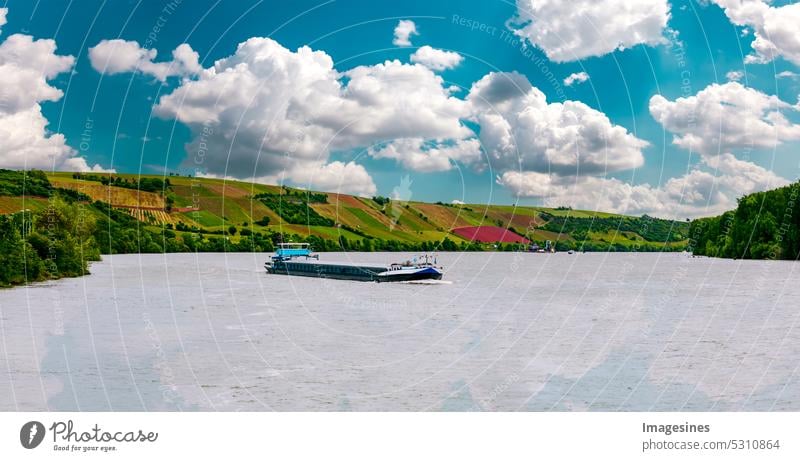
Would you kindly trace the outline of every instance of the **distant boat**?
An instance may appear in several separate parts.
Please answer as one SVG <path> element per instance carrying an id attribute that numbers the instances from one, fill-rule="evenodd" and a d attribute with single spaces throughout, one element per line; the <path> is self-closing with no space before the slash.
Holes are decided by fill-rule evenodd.
<path id="1" fill-rule="evenodd" d="M 271 274 L 300 276 L 360 281 L 394 282 L 399 281 L 441 280 L 443 273 L 442 268 L 436 265 L 436 257 L 425 256 L 400 263 L 385 265 L 370 263 L 335 262 L 331 263 L 319 261 L 319 255 L 314 254 L 308 243 L 280 243 L 275 253 L 265 264 L 265 269 Z"/>
<path id="2" fill-rule="evenodd" d="M 555 253 L 556 251 L 555 246 L 550 240 L 546 240 L 544 249 L 534 242 L 528 248 L 528 252 L 535 253 Z"/>

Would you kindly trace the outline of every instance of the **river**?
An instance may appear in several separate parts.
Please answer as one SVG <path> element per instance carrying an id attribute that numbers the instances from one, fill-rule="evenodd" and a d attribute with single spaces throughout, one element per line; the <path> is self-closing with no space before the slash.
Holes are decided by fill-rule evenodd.
<path id="1" fill-rule="evenodd" d="M 738 261 L 690 257 L 685 254 L 603 253 L 585 254 L 443 253 L 437 256 L 446 270 L 443 284 L 383 284 L 268 275 L 262 268 L 267 254 L 229 254 L 108 255 L 93 265 L 89 276 L 0 290 L 0 410 L 78 410 L 82 411 L 201 410 L 485 411 L 682 410 L 800 410 L 800 265 L 783 261 Z M 326 261 L 391 262 L 408 256 L 388 253 L 331 253 L 321 255 Z"/>

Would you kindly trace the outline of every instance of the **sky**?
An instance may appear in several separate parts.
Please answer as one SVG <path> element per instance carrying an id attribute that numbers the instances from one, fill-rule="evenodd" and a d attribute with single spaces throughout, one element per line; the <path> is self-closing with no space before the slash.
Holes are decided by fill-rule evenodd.
<path id="1" fill-rule="evenodd" d="M 740 0 L 676 1 L 572 0 L 496 0 L 373 2 L 364 1 L 170 0 L 128 1 L 0 0 L 0 168 L 155 174 L 175 173 L 253 181 L 366 196 L 381 195 L 405 200 L 557 206 L 683 219 L 716 214 L 735 207 L 738 196 L 795 182 L 800 174 L 800 39 L 800 4 L 784 1 Z"/>

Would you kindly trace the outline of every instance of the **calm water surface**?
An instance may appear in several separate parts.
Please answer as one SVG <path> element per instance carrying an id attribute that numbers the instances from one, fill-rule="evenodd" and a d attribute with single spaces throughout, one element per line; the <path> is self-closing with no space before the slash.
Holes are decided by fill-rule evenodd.
<path id="1" fill-rule="evenodd" d="M 92 265 L 90 276 L 0 291 L 0 410 L 654 410 L 800 410 L 800 266 L 794 263 L 715 260 L 678 254 L 561 254 L 456 253 L 439 255 L 447 283 L 433 285 L 365 283 L 267 275 L 262 266 L 267 254 L 192 254 L 112 256 Z M 322 259 L 391 263 L 406 254 L 323 254 Z"/>

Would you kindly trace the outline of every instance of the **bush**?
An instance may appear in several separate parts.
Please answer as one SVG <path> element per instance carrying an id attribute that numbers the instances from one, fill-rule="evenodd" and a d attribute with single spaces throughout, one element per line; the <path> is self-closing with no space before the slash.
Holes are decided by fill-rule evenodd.
<path id="1" fill-rule="evenodd" d="M 282 218 L 286 222 L 292 224 L 301 224 L 313 226 L 326 226 L 331 227 L 335 225 L 334 221 L 318 214 L 314 209 L 309 206 L 307 201 L 302 196 L 296 195 L 292 195 L 286 196 L 274 194 L 258 194 L 258 199 Z"/>

